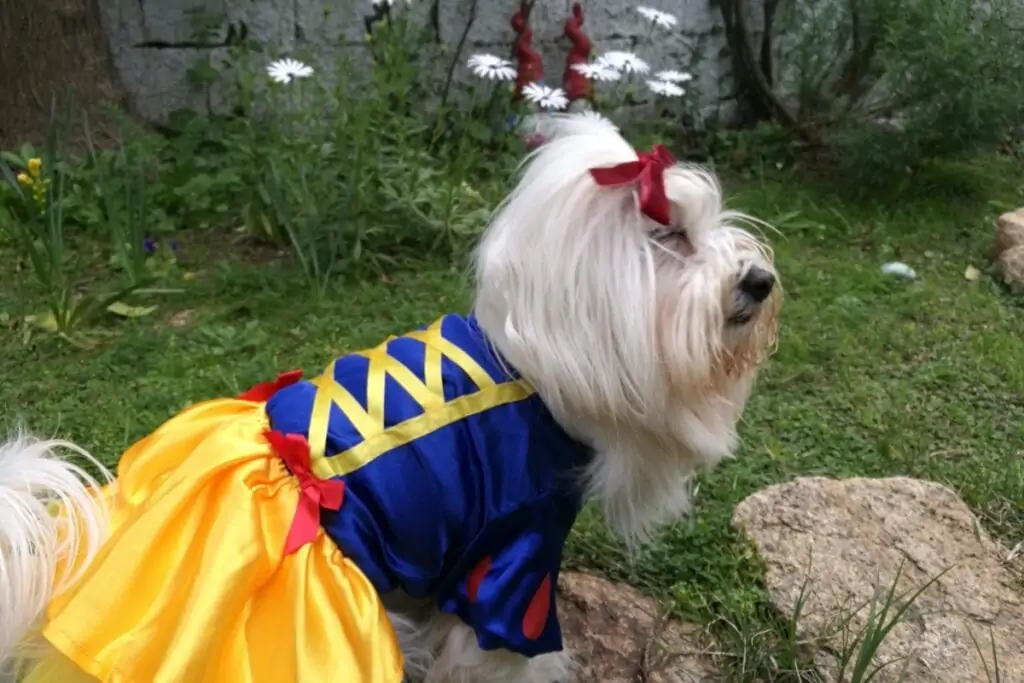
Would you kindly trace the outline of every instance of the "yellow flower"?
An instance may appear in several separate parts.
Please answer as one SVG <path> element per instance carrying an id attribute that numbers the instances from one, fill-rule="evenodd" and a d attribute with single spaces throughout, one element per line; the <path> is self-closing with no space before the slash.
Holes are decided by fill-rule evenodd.
<path id="1" fill-rule="evenodd" d="M 25 187 L 29 187 L 33 185 L 33 180 L 27 174 L 23 173 L 19 173 L 17 176 L 17 180 L 19 184 Z"/>
<path id="2" fill-rule="evenodd" d="M 33 158 L 28 160 L 28 170 L 33 178 L 38 178 L 40 173 L 41 167 L 41 160 L 38 158 Z"/>

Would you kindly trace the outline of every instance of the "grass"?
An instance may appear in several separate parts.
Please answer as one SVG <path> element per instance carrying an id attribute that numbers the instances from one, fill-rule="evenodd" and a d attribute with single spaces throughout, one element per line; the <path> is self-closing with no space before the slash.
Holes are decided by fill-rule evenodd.
<path id="1" fill-rule="evenodd" d="M 567 558 L 568 566 L 590 568 L 673 600 L 679 615 L 713 625 L 730 657 L 730 681 L 805 680 L 800 650 L 792 645 L 791 627 L 768 607 L 759 559 L 729 526 L 734 505 L 759 488 L 803 475 L 854 476 L 904 475 L 939 481 L 956 489 L 994 535 L 1012 547 L 1024 534 L 1024 465 L 1024 307 L 986 276 L 975 282 L 963 277 L 968 264 L 982 268 L 997 211 L 988 201 L 1020 203 L 1021 176 L 995 161 L 975 170 L 981 180 L 974 192 L 952 193 L 939 181 L 914 197 L 851 200 L 835 189 L 795 172 L 771 172 L 726 179 L 731 205 L 776 224 L 783 235 L 772 237 L 786 291 L 779 351 L 766 366 L 743 421 L 743 447 L 737 458 L 701 479 L 697 510 L 631 561 L 603 530 L 592 510 L 580 519 Z M 385 281 L 338 281 L 320 302 L 307 294 L 293 262 L 240 249 L 227 250 L 196 232 L 183 249 L 183 269 L 199 273 L 180 295 L 165 298 L 155 316 L 118 321 L 99 331 L 97 346 L 78 350 L 51 338 L 38 338 L 27 346 L 4 330 L 0 397 L 7 419 L 23 418 L 35 432 L 70 437 L 110 464 L 128 444 L 192 401 L 235 393 L 297 366 L 313 374 L 339 352 L 378 343 L 381 338 L 467 306 L 468 293 L 461 263 L 436 261 L 389 273 Z M 919 274 L 913 282 L 881 275 L 879 266 L 890 259 L 907 261 Z M 5 287 L 0 293 L 0 314 L 18 315 L 17 293 Z M 0 267 L 11 273 L 13 258 L 9 250 L 0 254 Z"/>

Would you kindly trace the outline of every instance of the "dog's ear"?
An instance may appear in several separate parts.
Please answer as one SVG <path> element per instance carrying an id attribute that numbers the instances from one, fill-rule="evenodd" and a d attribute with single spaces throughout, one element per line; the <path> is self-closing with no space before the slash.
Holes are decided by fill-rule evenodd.
<path id="1" fill-rule="evenodd" d="M 677 225 L 677 230 L 685 234 L 695 246 L 700 242 L 701 235 L 712 230 L 718 224 L 723 208 L 721 191 L 715 176 L 710 172 L 698 167 L 684 164 L 678 164 L 665 173 L 666 193 L 672 206 L 672 213 Z"/>

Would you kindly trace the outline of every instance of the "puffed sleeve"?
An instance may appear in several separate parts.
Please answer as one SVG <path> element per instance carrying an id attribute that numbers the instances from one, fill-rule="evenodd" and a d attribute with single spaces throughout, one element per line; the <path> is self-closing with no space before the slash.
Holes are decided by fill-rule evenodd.
<path id="1" fill-rule="evenodd" d="M 457 615 L 474 630 L 480 648 L 484 650 L 504 649 L 529 657 L 562 650 L 562 635 L 557 616 L 556 589 L 563 546 L 574 516 L 549 501 L 522 509 L 490 524 L 474 543 L 461 576 L 448 587 L 438 600 L 441 611 Z"/>

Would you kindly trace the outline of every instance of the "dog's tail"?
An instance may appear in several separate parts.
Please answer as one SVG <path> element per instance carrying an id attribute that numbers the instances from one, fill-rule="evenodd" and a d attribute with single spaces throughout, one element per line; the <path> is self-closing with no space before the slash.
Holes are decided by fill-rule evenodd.
<path id="1" fill-rule="evenodd" d="M 106 469 L 79 447 L 60 440 L 42 441 L 19 433 L 0 443 L 0 677 L 25 655 L 22 648 L 41 618 L 51 598 L 75 581 L 94 556 L 109 531 L 107 515 L 100 487 L 113 479 Z M 96 477 L 61 455 L 77 455 L 90 462 L 100 473 Z"/>

